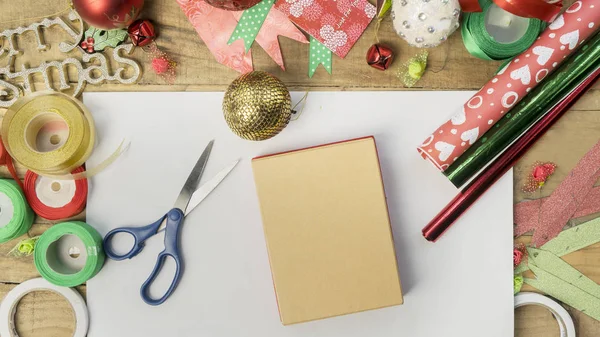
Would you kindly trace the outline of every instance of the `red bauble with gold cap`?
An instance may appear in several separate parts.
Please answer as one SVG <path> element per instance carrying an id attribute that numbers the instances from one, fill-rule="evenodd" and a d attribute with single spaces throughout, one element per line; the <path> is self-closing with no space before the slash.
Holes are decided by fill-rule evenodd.
<path id="1" fill-rule="evenodd" d="M 85 22 L 94 27 L 106 30 L 127 28 L 138 16 L 144 5 L 144 0 L 72 0 L 73 6 Z"/>
<path id="2" fill-rule="evenodd" d="M 262 0 L 205 0 L 206 2 L 214 7 L 226 10 L 233 11 L 240 11 L 245 10 L 259 3 Z"/>

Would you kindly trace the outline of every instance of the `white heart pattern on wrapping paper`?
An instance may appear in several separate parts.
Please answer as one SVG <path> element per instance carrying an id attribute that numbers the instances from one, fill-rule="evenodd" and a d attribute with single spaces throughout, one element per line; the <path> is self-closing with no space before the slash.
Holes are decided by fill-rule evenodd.
<path id="1" fill-rule="evenodd" d="M 522 67 L 515 70 L 510 73 L 510 77 L 514 80 L 520 80 L 523 85 L 528 85 L 531 81 L 531 75 L 529 65 L 526 65 Z"/>
<path id="2" fill-rule="evenodd" d="M 334 53 L 338 47 L 344 46 L 347 42 L 347 34 L 343 31 L 337 31 L 330 25 L 324 25 L 320 30 L 320 35 L 324 40 L 324 45 Z"/>
<path id="3" fill-rule="evenodd" d="M 464 141 L 468 141 L 470 145 L 473 145 L 476 140 L 478 139 L 479 131 L 479 127 L 475 127 L 475 128 L 466 131 L 461 134 L 461 139 Z"/>
<path id="4" fill-rule="evenodd" d="M 546 64 L 553 54 L 555 50 L 552 48 L 547 47 L 543 46 L 538 46 L 533 49 L 533 54 L 537 55 L 538 56 L 537 61 L 538 64 L 542 66 Z"/>
<path id="5" fill-rule="evenodd" d="M 565 24 L 563 15 L 562 14 L 559 16 L 550 24 L 548 28 L 551 30 L 556 30 L 562 28 L 564 25 Z"/>
<path id="6" fill-rule="evenodd" d="M 560 42 L 564 45 L 569 45 L 569 50 L 573 50 L 577 45 L 579 41 L 579 30 L 576 30 L 565 34 L 560 37 Z"/>
<path id="7" fill-rule="evenodd" d="M 454 125 L 459 125 L 463 124 L 466 120 L 466 116 L 464 108 L 464 105 L 462 109 L 462 110 L 457 113 L 453 116 L 451 118 L 451 123 Z"/>
<path id="8" fill-rule="evenodd" d="M 454 150 L 455 146 L 445 142 L 441 141 L 435 143 L 435 149 L 439 151 L 440 151 L 439 158 L 442 161 L 446 161 L 450 156 Z"/>

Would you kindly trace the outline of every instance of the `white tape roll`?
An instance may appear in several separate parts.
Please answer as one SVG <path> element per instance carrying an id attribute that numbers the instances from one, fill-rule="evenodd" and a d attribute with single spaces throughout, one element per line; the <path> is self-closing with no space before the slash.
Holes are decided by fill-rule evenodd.
<path id="1" fill-rule="evenodd" d="M 14 320 L 17 306 L 22 297 L 31 292 L 39 290 L 47 290 L 52 291 L 61 295 L 68 301 L 71 306 L 74 313 L 76 324 L 73 337 L 85 337 L 87 333 L 89 324 L 89 319 L 87 307 L 83 298 L 75 289 L 57 286 L 50 283 L 41 277 L 23 282 L 10 291 L 4 298 L 0 304 L 0 336 L 5 337 L 18 337 Z"/>
<path id="2" fill-rule="evenodd" d="M 576 337 L 574 322 L 568 312 L 559 304 L 550 298 L 537 293 L 529 292 L 521 292 L 515 296 L 514 303 L 514 307 L 515 309 L 522 306 L 531 305 L 538 305 L 547 308 L 553 315 L 557 321 L 560 329 L 560 337 Z"/>

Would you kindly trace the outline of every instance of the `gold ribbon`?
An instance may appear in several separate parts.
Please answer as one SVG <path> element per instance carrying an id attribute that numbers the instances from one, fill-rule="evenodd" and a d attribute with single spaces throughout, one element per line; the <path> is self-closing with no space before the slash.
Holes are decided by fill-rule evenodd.
<path id="1" fill-rule="evenodd" d="M 0 136 L 4 141 L 4 145 L 12 158 L 30 170 L 39 175 L 62 179 L 79 179 L 92 176 L 100 171 L 114 161 L 124 151 L 123 142 L 115 152 L 96 167 L 86 172 L 70 175 L 71 171 L 82 165 L 90 156 L 94 147 L 96 133 L 93 118 L 85 106 L 77 100 L 65 94 L 57 92 L 38 92 L 18 99 L 6 112 L 0 130 Z M 43 128 L 52 124 L 66 125 L 69 135 L 61 135 L 67 139 L 56 139 L 56 146 L 48 150 L 38 148 L 37 141 L 39 135 Z"/>

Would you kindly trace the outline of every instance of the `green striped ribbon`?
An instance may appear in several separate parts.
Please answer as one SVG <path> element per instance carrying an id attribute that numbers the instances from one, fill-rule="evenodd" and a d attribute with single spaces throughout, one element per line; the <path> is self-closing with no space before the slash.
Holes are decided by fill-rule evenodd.
<path id="1" fill-rule="evenodd" d="M 45 231 L 40 237 L 35 246 L 34 253 L 34 263 L 36 268 L 43 278 L 55 285 L 67 287 L 73 287 L 84 283 L 96 275 L 102 267 L 105 259 L 105 255 L 102 246 L 102 238 L 96 230 L 85 222 L 77 221 L 58 223 Z M 75 236 L 82 242 L 85 247 L 85 252 L 79 252 L 75 255 L 69 251 L 70 246 L 58 243 L 64 236 Z M 81 264 L 82 268 L 75 268 L 66 264 L 65 261 L 72 258 L 77 263 Z M 85 259 L 85 261 L 78 262 L 76 259 Z"/>
<path id="2" fill-rule="evenodd" d="M 528 25 L 524 34 L 513 42 L 507 43 L 498 42 L 486 29 L 486 18 L 493 4 L 493 0 L 479 0 L 480 4 L 483 10 L 482 12 L 468 13 L 463 13 L 461 32 L 464 44 L 470 54 L 481 59 L 488 60 L 504 60 L 509 59 L 521 53 L 531 46 L 545 27 L 545 25 L 540 19 L 528 19 Z"/>
<path id="3" fill-rule="evenodd" d="M 269 12 L 274 4 L 275 0 L 264 0 L 254 6 L 244 11 L 237 25 L 228 42 L 229 45 L 241 38 L 244 41 L 246 53 L 250 49 L 264 22 Z"/>
<path id="4" fill-rule="evenodd" d="M 332 52 L 326 47 L 322 44 L 316 39 L 310 35 L 309 58 L 309 70 L 308 74 L 311 79 L 320 63 L 322 64 L 330 75 L 331 74 L 332 62 Z"/>

